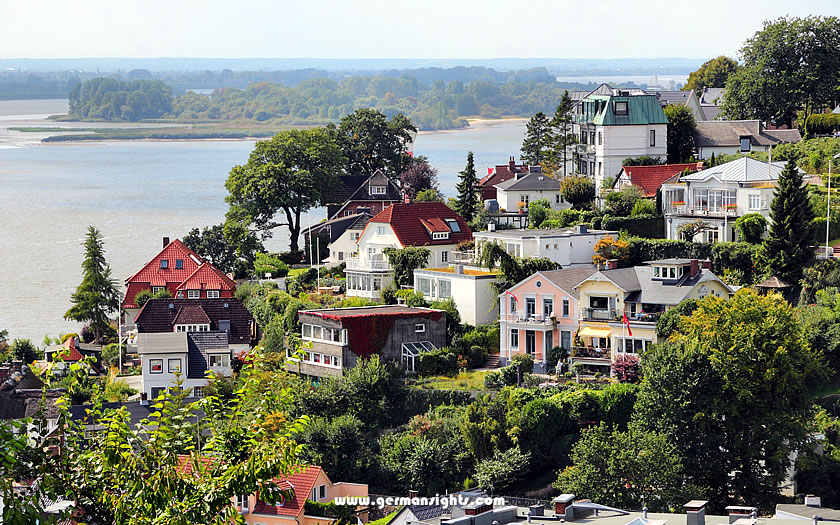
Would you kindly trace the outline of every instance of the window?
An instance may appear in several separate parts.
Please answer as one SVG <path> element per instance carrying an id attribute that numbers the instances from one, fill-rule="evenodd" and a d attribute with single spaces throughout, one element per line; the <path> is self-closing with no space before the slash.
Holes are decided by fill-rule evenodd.
<path id="1" fill-rule="evenodd" d="M 163 359 L 150 359 L 149 363 L 150 365 L 150 374 L 161 374 L 163 369 Z"/>
<path id="2" fill-rule="evenodd" d="M 543 299 L 543 314 L 545 318 L 551 317 L 554 313 L 553 299 Z"/>
<path id="3" fill-rule="evenodd" d="M 200 290 L 188 290 L 187 297 L 190 299 L 196 299 L 200 298 Z"/>
<path id="4" fill-rule="evenodd" d="M 603 135 L 601 131 L 598 131 L 598 145 L 603 145 Z"/>
<path id="5" fill-rule="evenodd" d="M 218 330 L 230 333 L 231 331 L 231 324 L 230 320 L 219 320 L 218 323 Z"/>
<path id="6" fill-rule="evenodd" d="M 675 267 L 671 267 L 669 268 L 670 278 L 674 279 L 675 277 L 676 279 L 676 269 Z"/>
<path id="7" fill-rule="evenodd" d="M 358 241 L 358 240 L 360 237 L 360 233 L 358 232 L 352 232 L 351 235 L 351 240 L 354 241 Z"/>
<path id="8" fill-rule="evenodd" d="M 594 309 L 605 310 L 608 308 L 609 300 L 607 297 L 599 297 L 592 296 L 590 299 L 590 307 Z"/>
<path id="9" fill-rule="evenodd" d="M 562 202 L 561 199 L 561 194 L 557 193 L 555 197 L 556 197 L 556 204 L 560 204 Z"/>
<path id="10" fill-rule="evenodd" d="M 337 255 L 338 262 L 339 261 L 343 261 L 344 259 L 344 252 L 339 251 Z"/>
<path id="11" fill-rule="evenodd" d="M 166 388 L 164 387 L 152 387 L 150 390 L 150 395 L 152 400 L 156 399 L 160 396 L 166 393 Z"/>
<path id="12" fill-rule="evenodd" d="M 562 316 L 567 319 L 570 315 L 570 303 L 568 299 L 563 299 L 562 304 Z"/>
<path id="13" fill-rule="evenodd" d="M 382 279 L 380 278 L 373 278 L 372 282 L 373 284 L 373 290 L 380 290 L 382 286 Z"/>
<path id="14" fill-rule="evenodd" d="M 599 161 L 598 164 L 598 174 L 603 175 L 603 165 L 601 161 Z"/>
<path id="15" fill-rule="evenodd" d="M 183 259 L 176 259 L 175 268 L 176 269 L 183 269 Z"/>
<path id="16" fill-rule="evenodd" d="M 415 333 L 425 333 L 425 324 L 421 323 L 419 324 L 415 324 Z"/>
<path id="17" fill-rule="evenodd" d="M 160 262 L 160 268 L 163 269 L 167 269 L 168 267 L 168 260 L 164 259 L 161 259 Z"/>
<path id="18" fill-rule="evenodd" d="M 317 353 L 313 353 L 313 359 L 314 363 L 320 364 L 321 362 L 322 354 Z"/>
<path id="19" fill-rule="evenodd" d="M 444 263 L 448 262 L 449 258 L 449 252 L 447 251 L 442 251 L 441 254 L 441 262 Z"/>
<path id="20" fill-rule="evenodd" d="M 206 296 L 208 299 L 211 298 L 219 298 L 220 296 L 220 291 L 218 290 L 207 290 L 206 292 Z"/>
<path id="21" fill-rule="evenodd" d="M 460 226 L 458 225 L 457 220 L 453 219 L 445 219 L 446 222 L 450 229 L 453 233 L 457 233 L 461 232 Z"/>
<path id="22" fill-rule="evenodd" d="M 376 195 L 384 195 L 386 192 L 386 187 L 384 186 L 371 186 L 371 194 Z"/>
<path id="23" fill-rule="evenodd" d="M 205 390 L 204 387 L 199 387 L 197 386 L 193 388 L 193 397 L 199 398 L 203 398 L 205 394 Z"/>
<path id="24" fill-rule="evenodd" d="M 302 327 L 302 335 L 304 338 L 308 338 L 312 337 L 312 325 L 307 324 L 303 324 Z"/>
<path id="25" fill-rule="evenodd" d="M 172 374 L 181 373 L 181 359 L 168 359 L 167 366 L 168 372 Z"/>
<path id="26" fill-rule="evenodd" d="M 589 172 L 591 175 L 595 175 L 595 165 L 594 161 L 593 161 L 589 163 Z"/>
<path id="27" fill-rule="evenodd" d="M 761 200 L 759 194 L 749 194 L 749 210 L 757 210 L 761 209 Z"/>
<path id="28" fill-rule="evenodd" d="M 433 232 L 432 235 L 432 239 L 436 240 L 447 239 L 449 238 L 449 232 Z"/>
<path id="29" fill-rule="evenodd" d="M 425 278 L 417 278 L 417 290 L 425 296 L 431 296 L 431 279 Z"/>
<path id="30" fill-rule="evenodd" d="M 550 249 L 550 244 L 548 243 L 545 244 L 545 249 L 548 250 Z"/>
<path id="31" fill-rule="evenodd" d="M 620 116 L 626 116 L 628 113 L 628 105 L 627 101 L 616 101 L 614 104 L 614 111 L 615 115 Z"/>
<path id="32" fill-rule="evenodd" d="M 650 130 L 650 147 L 655 147 L 656 145 L 656 131 L 654 130 Z"/>
<path id="33" fill-rule="evenodd" d="M 224 354 L 217 355 L 209 355 L 209 363 L 211 368 L 217 367 L 221 367 L 225 368 L 229 366 L 229 356 Z"/>
<path id="34" fill-rule="evenodd" d="M 529 203 L 529 194 L 521 194 L 520 197 L 520 201 L 525 203 L 526 207 Z"/>
<path id="35" fill-rule="evenodd" d="M 594 145 L 595 143 L 595 132 L 593 131 L 591 131 L 589 135 L 589 143 Z"/>
<path id="36" fill-rule="evenodd" d="M 749 136 L 744 136 L 740 137 L 740 151 L 743 152 L 749 152 L 751 149 L 751 140 Z"/>
<path id="37" fill-rule="evenodd" d="M 239 495 L 237 496 L 236 497 L 236 503 L 238 507 L 242 510 L 248 510 L 248 495 Z"/>
<path id="38" fill-rule="evenodd" d="M 385 235 L 386 233 L 386 226 L 377 226 L 377 235 Z"/>
<path id="39" fill-rule="evenodd" d="M 441 298 L 449 298 L 451 295 L 451 281 L 447 280 L 440 280 L 438 283 L 438 296 Z"/>
<path id="40" fill-rule="evenodd" d="M 526 300 L 526 315 L 529 317 L 536 315 L 536 299 L 532 297 L 528 297 Z"/>
<path id="41" fill-rule="evenodd" d="M 322 500 L 326 498 L 326 485 L 320 485 L 319 488 L 319 499 Z"/>
<path id="42" fill-rule="evenodd" d="M 660 269 L 658 266 L 654 266 L 656 267 L 653 267 L 653 276 L 655 277 L 659 277 L 660 275 Z"/>
<path id="43" fill-rule="evenodd" d="M 353 211 L 354 210 L 344 210 L 343 213 L 344 216 L 349 216 L 354 214 Z"/>
<path id="44" fill-rule="evenodd" d="M 151 289 L 152 293 L 155 294 L 159 293 L 160 292 L 166 288 L 162 286 L 153 286 Z"/>
<path id="45" fill-rule="evenodd" d="M 587 133 L 585 130 L 581 130 L 580 142 L 583 144 L 586 144 L 587 142 Z"/>
<path id="46" fill-rule="evenodd" d="M 517 301 L 515 296 L 511 295 L 510 298 L 510 311 L 511 313 L 516 312 L 517 308 Z"/>
<path id="47" fill-rule="evenodd" d="M 518 349 L 519 345 L 519 331 L 516 329 L 512 329 L 510 335 L 510 347 L 516 349 Z"/>

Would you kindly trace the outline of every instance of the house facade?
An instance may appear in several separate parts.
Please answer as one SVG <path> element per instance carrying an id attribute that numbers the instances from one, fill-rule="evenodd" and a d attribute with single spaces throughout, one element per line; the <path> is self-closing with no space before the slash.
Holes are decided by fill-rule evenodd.
<path id="1" fill-rule="evenodd" d="M 547 258 L 559 264 L 564 268 L 585 265 L 591 265 L 594 253 L 594 247 L 597 242 L 608 235 L 617 238 L 619 232 L 608 230 L 591 230 L 585 225 L 579 225 L 572 228 L 538 230 L 534 229 L 486 231 L 474 233 L 477 257 L 481 242 L 496 242 L 503 246 L 509 254 L 519 257 L 528 258 Z"/>
<path id="2" fill-rule="evenodd" d="M 521 207 L 526 209 L 530 202 L 542 199 L 548 200 L 552 209 L 559 210 L 571 207 L 562 197 L 561 186 L 559 181 L 542 173 L 540 166 L 533 166 L 528 173 L 516 173 L 513 178 L 495 185 L 497 192 L 497 198 L 500 209 L 508 211 L 516 211 Z"/>
<path id="3" fill-rule="evenodd" d="M 681 174 L 687 170 L 696 171 L 702 169 L 704 162 L 691 163 L 671 164 L 649 166 L 623 166 L 616 179 L 613 188 L 614 191 L 619 191 L 630 186 L 636 186 L 642 191 L 644 198 L 655 199 L 657 191 L 661 188 L 662 184 L 673 177 Z"/>
<path id="4" fill-rule="evenodd" d="M 479 180 L 478 185 L 482 201 L 492 200 L 497 198 L 497 192 L 496 185 L 507 181 L 514 178 L 519 174 L 525 174 L 529 173 L 529 167 L 524 164 L 517 165 L 513 156 L 511 156 L 507 165 L 498 165 L 488 169 L 489 173 L 486 176 Z"/>
<path id="5" fill-rule="evenodd" d="M 718 158 L 723 154 L 733 155 L 741 153 L 746 154 L 753 152 L 759 152 L 768 153 L 773 146 L 782 143 L 795 143 L 803 139 L 798 129 L 768 129 L 760 120 L 750 120 L 728 121 L 717 120 L 696 123 L 695 144 L 698 159 L 710 159 L 713 154 Z"/>
<path id="6" fill-rule="evenodd" d="M 364 210 L 373 215 L 378 214 L 393 204 L 403 201 L 403 195 L 399 186 L 380 170 L 376 170 L 371 176 L 362 179 L 360 184 L 358 184 L 342 203 L 328 206 L 328 219 L 353 215 L 360 213 Z M 345 179 L 345 184 L 358 183 L 359 177 Z"/>
<path id="7" fill-rule="evenodd" d="M 367 224 L 372 216 L 368 212 L 363 212 L 358 214 L 342 218 L 346 220 L 350 219 L 342 231 L 328 246 L 329 255 L 325 262 L 332 264 L 340 264 L 358 253 L 358 241 Z"/>
<path id="8" fill-rule="evenodd" d="M 460 264 L 456 264 L 448 267 L 428 268 L 414 270 L 414 288 L 415 292 L 421 293 L 427 301 L 433 301 L 453 299 L 461 318 L 462 322 L 475 326 L 494 323 L 498 316 L 498 307 L 495 289 L 492 285 L 499 279 L 499 272 L 473 267 L 466 267 Z"/>
<path id="9" fill-rule="evenodd" d="M 250 349 L 256 338 L 256 326 L 250 314 L 238 299 L 149 299 L 136 316 L 138 354 L 140 354 L 142 370 L 142 393 L 149 399 L 154 399 L 161 393 L 174 386 L 179 377 L 183 382 L 182 388 L 189 391 L 191 396 L 202 397 L 208 371 L 228 378 L 231 374 L 231 362 L 234 356 Z"/>
<path id="10" fill-rule="evenodd" d="M 380 355 L 383 360 L 402 363 L 410 373 L 417 370 L 419 353 L 441 347 L 446 345 L 446 313 L 442 310 L 410 307 L 399 305 L 376 306 L 299 311 L 298 316 L 301 326 L 301 336 L 305 346 L 302 350 L 303 355 L 297 355 L 287 349 L 288 370 L 314 377 L 342 377 L 344 369 L 355 367 L 359 359 L 367 358 L 374 354 Z"/>
<path id="11" fill-rule="evenodd" d="M 575 172 L 592 178 L 597 188 L 601 188 L 605 178 L 618 176 L 625 158 L 645 156 L 666 158 L 667 150 L 667 119 L 655 95 L 635 94 L 626 90 L 611 90 L 611 94 L 589 94 L 575 106 L 575 123 L 573 129 L 578 139 L 570 164 L 567 168 L 569 173 Z"/>
<path id="12" fill-rule="evenodd" d="M 750 213 L 759 213 L 769 220 L 770 216 L 769 206 L 772 201 L 779 175 L 784 168 L 784 163 L 778 162 L 768 163 L 755 160 L 749 157 L 743 157 L 733 161 L 667 181 L 662 186 L 662 203 L 667 239 L 680 239 L 680 225 L 702 221 L 709 227 L 693 239 L 702 242 L 734 241 L 738 240 L 734 225 L 738 217 Z"/>
<path id="13" fill-rule="evenodd" d="M 440 202 L 396 203 L 370 219 L 356 242 L 357 248 L 353 256 L 346 258 L 347 296 L 353 296 L 379 299 L 383 288 L 393 283 L 393 270 L 383 252 L 388 246 L 399 249 L 409 246 L 429 248 L 430 257 L 426 265 L 433 266 L 450 263 L 458 243 L 471 240 L 473 235 L 465 220 L 456 212 Z"/>
<path id="14" fill-rule="evenodd" d="M 310 238 L 318 239 L 318 243 L 312 246 L 312 257 L 323 263 L 332 264 L 339 264 L 356 251 L 356 240 L 372 215 L 367 208 L 357 208 L 359 213 L 338 216 L 302 230 L 301 234 L 304 238 L 304 249 L 307 256 L 310 252 Z M 349 230 L 354 231 L 358 234 L 354 237 L 345 234 Z"/>

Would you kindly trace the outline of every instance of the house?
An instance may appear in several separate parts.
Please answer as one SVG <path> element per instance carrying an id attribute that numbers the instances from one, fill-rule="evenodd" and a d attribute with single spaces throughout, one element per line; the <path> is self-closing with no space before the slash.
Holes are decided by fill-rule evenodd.
<path id="1" fill-rule="evenodd" d="M 299 311 L 298 316 L 301 326 L 301 336 L 306 345 L 302 359 L 288 350 L 289 370 L 315 377 L 342 377 L 344 369 L 355 367 L 360 358 L 367 358 L 374 354 L 380 355 L 383 360 L 402 363 L 409 372 L 416 371 L 419 364 L 416 360 L 420 352 L 432 350 L 446 345 L 446 311 L 397 305 L 377 306 Z"/>
<path id="2" fill-rule="evenodd" d="M 635 186 L 641 189 L 645 198 L 655 198 L 657 192 L 665 181 L 688 170 L 696 171 L 703 168 L 703 162 L 689 163 L 644 166 L 623 166 L 616 179 L 613 186 L 613 191 L 619 191 L 629 186 Z"/>
<path id="3" fill-rule="evenodd" d="M 701 92 L 699 98 L 700 105 L 703 112 L 704 119 L 700 119 L 706 121 L 718 120 L 720 109 L 720 105 L 723 99 L 725 88 L 716 88 L 704 87 Z"/>
<path id="4" fill-rule="evenodd" d="M 517 165 L 513 156 L 511 156 L 507 165 L 497 165 L 493 168 L 489 168 L 486 176 L 479 180 L 478 185 L 482 201 L 492 200 L 497 198 L 497 194 L 496 185 L 514 178 L 518 174 L 525 174 L 529 173 L 529 167 L 524 164 Z"/>
<path id="5" fill-rule="evenodd" d="M 330 202 L 336 202 L 327 206 L 328 219 L 358 214 L 364 209 L 373 215 L 379 213 L 393 204 L 403 201 L 403 195 L 399 185 L 380 170 L 376 170 L 373 174 L 366 176 L 341 177 L 342 187 L 338 190 L 333 190 L 329 198 Z"/>
<path id="6" fill-rule="evenodd" d="M 602 187 L 604 179 L 617 176 L 625 158 L 645 156 L 665 158 L 667 151 L 667 127 L 668 121 L 656 96 L 645 94 L 634 94 L 630 91 L 610 89 L 608 94 L 590 93 L 575 106 L 573 130 L 580 142 L 574 146 L 574 153 L 567 170 L 592 177 L 598 189 Z"/>
<path id="7" fill-rule="evenodd" d="M 126 291 L 123 301 L 122 307 L 125 312 L 125 328 L 133 329 L 133 320 L 140 308 L 135 302 L 136 295 L 142 290 L 149 290 L 154 294 L 164 289 L 168 290 L 173 297 L 193 299 L 210 298 L 231 298 L 236 288 L 235 282 L 222 272 L 205 261 L 178 239 L 171 242 L 169 237 L 163 237 L 163 249 L 136 273 L 126 280 Z"/>
<path id="8" fill-rule="evenodd" d="M 542 199 L 548 200 L 552 209 L 558 210 L 572 207 L 562 197 L 560 181 L 542 173 L 540 166 L 532 166 L 527 173 L 518 173 L 512 178 L 495 185 L 499 207 L 508 211 L 516 211 L 521 207 L 526 208 L 530 202 Z"/>
<path id="9" fill-rule="evenodd" d="M 446 267 L 428 268 L 414 270 L 414 291 L 420 293 L 429 301 L 445 300 L 452 298 L 463 322 L 474 326 L 492 323 L 498 318 L 498 308 L 495 291 L 493 284 L 498 280 L 499 272 L 475 267 L 466 267 L 460 263 Z"/>
<path id="10" fill-rule="evenodd" d="M 343 263 L 350 257 L 357 253 L 358 247 L 357 243 L 372 215 L 365 210 L 357 214 L 337 218 L 326 222 L 336 221 L 335 225 L 328 225 L 330 236 L 330 241 L 327 247 L 328 256 L 324 259 L 322 253 L 322 262 L 335 265 Z"/>
<path id="11" fill-rule="evenodd" d="M 601 239 L 607 236 L 617 237 L 619 232 L 607 230 L 590 230 L 585 224 L 569 228 L 551 229 L 535 229 L 501 230 L 478 232 L 474 234 L 476 247 L 476 258 L 482 242 L 496 242 L 502 245 L 510 255 L 525 258 L 547 258 L 559 264 L 564 268 L 583 265 L 591 265 L 595 244 Z"/>
<path id="12" fill-rule="evenodd" d="M 738 217 L 750 213 L 759 213 L 769 219 L 769 206 L 772 201 L 779 175 L 784 168 L 784 162 L 761 162 L 749 157 L 743 157 L 733 161 L 687 175 L 674 177 L 662 184 L 662 203 L 667 239 L 680 239 L 680 225 L 700 220 L 706 223 L 707 229 L 695 238 L 704 242 L 731 241 L 737 240 L 734 224 Z"/>
<path id="13" fill-rule="evenodd" d="M 571 361 L 602 368 L 607 372 L 613 359 L 619 355 L 641 355 L 649 345 L 656 342 L 656 323 L 662 313 L 688 298 L 699 299 L 709 296 L 729 297 L 735 292 L 711 271 L 711 262 L 694 259 L 666 259 L 647 262 L 643 265 L 630 268 L 618 268 L 594 271 L 575 286 L 580 302 L 579 328 L 573 345 Z"/>
<path id="14" fill-rule="evenodd" d="M 458 243 L 471 240 L 473 235 L 465 220 L 456 212 L 440 202 L 414 202 L 394 204 L 371 218 L 357 240 L 356 254 L 346 259 L 347 295 L 377 299 L 381 298 L 381 290 L 393 282 L 393 271 L 383 253 L 384 248 L 392 247 L 400 249 L 408 246 L 423 247 L 430 249 L 429 265 L 448 264 Z"/>
<path id="15" fill-rule="evenodd" d="M 695 121 L 700 121 L 707 120 L 703 111 L 699 98 L 694 90 L 653 90 L 647 89 L 647 93 L 655 95 L 663 109 L 668 105 L 674 105 L 685 106 L 691 111 Z"/>
<path id="16" fill-rule="evenodd" d="M 798 143 L 802 138 L 798 129 L 768 129 L 760 120 L 718 121 L 696 122 L 695 143 L 698 159 L 702 160 L 709 159 L 713 154 L 718 157 L 723 154 L 732 154 L 756 152 L 769 152 L 772 147 L 781 143 Z"/>
<path id="17" fill-rule="evenodd" d="M 143 385 L 142 392 L 148 399 L 154 399 L 162 392 L 173 386 L 178 378 L 183 380 L 182 388 L 191 391 L 191 395 L 200 398 L 207 383 L 207 371 L 227 377 L 231 376 L 231 361 L 235 354 L 250 350 L 256 338 L 256 328 L 253 318 L 238 299 L 234 298 L 204 299 L 149 299 L 135 318 L 137 329 L 138 350 L 141 360 Z"/>
<path id="18" fill-rule="evenodd" d="M 58 345 L 50 345 L 45 350 L 45 358 L 47 362 L 51 362 L 55 360 L 56 355 L 62 355 L 63 364 L 57 366 L 56 373 L 60 375 L 72 364 L 82 362 L 84 358 L 89 357 L 94 360 L 90 364 L 89 374 L 94 375 L 98 375 L 103 371 L 107 370 L 109 365 L 101 362 L 101 346 L 82 343 L 79 337 L 68 337 L 64 342 Z"/>

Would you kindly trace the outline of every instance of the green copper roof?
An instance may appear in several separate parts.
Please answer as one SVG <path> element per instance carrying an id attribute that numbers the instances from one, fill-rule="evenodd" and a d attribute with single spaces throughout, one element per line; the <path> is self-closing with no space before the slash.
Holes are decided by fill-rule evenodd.
<path id="1" fill-rule="evenodd" d="M 583 100 L 583 112 L 579 117 L 579 121 L 608 126 L 621 125 L 634 125 L 667 124 L 668 120 L 663 111 L 660 104 L 655 95 L 614 96 L 610 95 L 590 95 Z M 616 103 L 627 102 L 627 114 L 616 114 Z"/>

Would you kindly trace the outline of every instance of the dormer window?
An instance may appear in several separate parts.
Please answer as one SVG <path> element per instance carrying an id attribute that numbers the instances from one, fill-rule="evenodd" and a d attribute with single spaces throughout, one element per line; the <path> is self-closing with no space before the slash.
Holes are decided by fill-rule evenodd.
<path id="1" fill-rule="evenodd" d="M 187 295 L 188 299 L 196 299 L 200 298 L 200 290 L 192 290 L 192 289 L 187 291 Z"/>
<path id="2" fill-rule="evenodd" d="M 625 116 L 628 114 L 628 110 L 627 101 L 616 101 L 614 104 L 614 111 L 615 115 L 620 116 Z"/>
<path id="3" fill-rule="evenodd" d="M 370 193 L 373 195 L 384 195 L 386 192 L 386 186 L 370 186 Z"/>
<path id="4" fill-rule="evenodd" d="M 175 269 L 183 269 L 183 259 L 176 259 L 175 264 Z"/>
<path id="5" fill-rule="evenodd" d="M 461 231 L 460 227 L 455 219 L 445 219 L 446 222 L 450 229 L 453 233 L 457 233 L 461 232 Z"/>
<path id="6" fill-rule="evenodd" d="M 749 136 L 741 136 L 740 139 L 740 152 L 750 152 L 751 148 L 751 140 Z"/>
<path id="7" fill-rule="evenodd" d="M 168 269 L 168 260 L 164 259 L 163 259 L 161 260 L 160 261 L 160 268 L 163 269 Z"/>
<path id="8" fill-rule="evenodd" d="M 432 239 L 435 240 L 444 240 L 449 238 L 449 232 L 433 232 L 432 235 Z"/>

